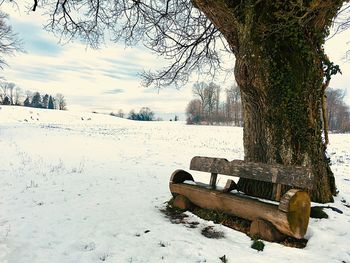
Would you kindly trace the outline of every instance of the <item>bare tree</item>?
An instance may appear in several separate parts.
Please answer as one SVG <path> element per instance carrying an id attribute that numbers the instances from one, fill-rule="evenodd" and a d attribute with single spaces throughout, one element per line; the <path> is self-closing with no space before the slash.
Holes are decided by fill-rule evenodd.
<path id="1" fill-rule="evenodd" d="M 11 105 L 15 104 L 14 103 L 13 100 L 13 96 L 15 85 L 14 83 L 8 83 L 7 86 L 8 92 L 9 96 L 8 94 L 10 101 Z"/>
<path id="2" fill-rule="evenodd" d="M 216 114 L 218 111 L 218 106 L 219 108 L 218 99 L 218 95 L 220 92 L 220 86 L 215 84 L 215 83 L 212 82 L 206 87 L 205 92 L 205 98 L 206 104 L 205 102 L 206 107 L 205 109 L 208 120 L 211 125 L 213 123 L 214 111 L 216 108 Z"/>
<path id="3" fill-rule="evenodd" d="M 216 118 L 219 118 L 219 113 L 220 103 L 220 99 L 221 87 L 217 85 L 216 90 L 216 98 L 215 96 L 216 102 L 215 101 L 216 106 Z"/>
<path id="4" fill-rule="evenodd" d="M 13 91 L 15 87 L 15 85 L 14 83 L 6 82 L 1 82 L 0 85 L 1 90 L 0 93 L 0 101 L 4 101 L 5 97 L 7 97 L 10 103 L 8 104 L 13 105 Z"/>
<path id="5" fill-rule="evenodd" d="M 7 21 L 8 16 L 4 12 L 0 11 L 0 69 L 2 69 L 6 63 L 4 57 L 4 56 L 13 54 L 14 52 L 22 50 L 21 49 L 21 44 L 22 44 L 17 35 L 13 32 L 12 27 L 8 25 L 6 19 Z"/>
<path id="6" fill-rule="evenodd" d="M 195 82 L 192 89 L 192 93 L 200 99 L 201 105 L 201 116 L 204 116 L 204 112 L 207 106 L 206 104 L 207 102 L 206 95 L 206 91 L 208 87 L 207 83 L 203 82 Z"/>
<path id="7" fill-rule="evenodd" d="M 220 86 L 212 82 L 208 84 L 204 82 L 198 82 L 193 85 L 192 93 L 201 100 L 201 107 L 202 111 L 201 115 L 206 118 L 207 121 L 212 124 L 214 115 L 218 115 L 219 107 L 220 90 Z"/>
<path id="8" fill-rule="evenodd" d="M 117 115 L 117 117 L 124 118 L 125 115 L 122 109 L 119 109 Z"/>
<path id="9" fill-rule="evenodd" d="M 237 85 L 233 85 L 228 89 L 226 91 L 226 110 L 227 118 L 232 121 L 233 121 L 235 126 L 241 126 L 242 124 L 242 108 L 240 96 L 240 91 Z"/>
<path id="10" fill-rule="evenodd" d="M 329 126 L 329 130 L 335 132 L 346 132 L 350 131 L 350 123 L 349 119 L 350 115 L 349 107 L 345 104 L 344 100 L 345 94 L 345 90 L 337 89 L 327 89 L 326 95 L 327 109 L 327 117 Z"/>
<path id="11" fill-rule="evenodd" d="M 59 110 L 66 110 L 66 106 L 67 106 L 65 98 L 63 94 L 59 93 L 57 93 L 55 99 L 56 102 Z"/>
<path id="12" fill-rule="evenodd" d="M 23 91 L 20 87 L 16 87 L 14 91 L 14 96 L 13 101 L 14 105 L 21 105 L 21 100 L 23 96 Z"/>
<path id="13" fill-rule="evenodd" d="M 199 99 L 192 99 L 188 104 L 186 109 L 187 123 L 188 124 L 197 124 L 201 122 L 203 120 L 202 117 L 203 110 L 202 109 L 202 101 Z"/>
<path id="14" fill-rule="evenodd" d="M 4 88 L 4 83 L 0 83 L 0 89 L 1 87 L 0 92 L 0 102 L 2 105 L 2 103 L 7 95 L 7 89 Z"/>
<path id="15" fill-rule="evenodd" d="M 197 99 L 190 101 L 187 107 L 186 112 L 188 119 L 189 123 L 196 122 L 203 122 L 211 124 L 215 123 L 218 124 L 234 122 L 235 125 L 238 126 L 242 125 L 242 109 L 239 89 L 236 85 L 226 90 L 226 102 L 221 102 L 220 99 L 221 87 L 218 85 L 212 82 L 208 84 L 204 82 L 196 83 L 193 87 L 193 94 Z M 198 114 L 197 110 L 201 110 Z"/>

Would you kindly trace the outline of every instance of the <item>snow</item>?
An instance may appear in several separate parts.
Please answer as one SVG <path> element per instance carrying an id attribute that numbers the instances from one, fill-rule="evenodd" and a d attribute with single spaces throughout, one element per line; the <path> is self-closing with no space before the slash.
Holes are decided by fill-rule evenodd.
<path id="1" fill-rule="evenodd" d="M 285 247 L 279 244 L 266 242 L 264 252 L 258 252 L 250 248 L 252 241 L 246 235 L 223 226 L 208 222 L 188 213 L 187 224 L 174 224 L 160 211 L 171 196 L 168 186 L 171 173 L 177 169 L 188 169 L 191 158 L 196 155 L 217 157 L 229 159 L 243 159 L 242 129 L 234 127 L 188 126 L 181 122 L 137 122 L 106 115 L 78 112 L 69 112 L 6 106 L 0 108 L 0 263 L 41 262 L 59 263 L 96 262 L 221 262 L 219 258 L 225 255 L 229 262 L 350 262 L 350 208 L 344 205 L 350 205 L 350 135 L 331 134 L 329 152 L 340 193 L 331 205 L 342 210 L 343 214 L 327 209 L 328 219 L 311 219 L 306 236 L 309 240 L 305 249 Z M 200 230 L 209 226 L 225 234 L 223 239 L 210 239 L 203 236 Z M 197 181 L 209 182 L 209 174 L 190 171 Z M 225 185 L 225 176 L 218 176 L 219 184 Z M 190 228 L 190 222 L 198 222 L 197 228 Z"/>

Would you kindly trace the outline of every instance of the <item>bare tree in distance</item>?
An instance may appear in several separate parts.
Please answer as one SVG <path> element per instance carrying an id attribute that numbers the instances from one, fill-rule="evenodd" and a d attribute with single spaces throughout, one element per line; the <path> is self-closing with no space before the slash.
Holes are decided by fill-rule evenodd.
<path id="1" fill-rule="evenodd" d="M 103 40 L 105 32 L 109 31 L 115 40 L 124 39 L 127 44 L 137 44 L 141 39 L 145 46 L 171 60 L 171 66 L 156 72 L 148 72 L 144 74 L 145 84 L 161 87 L 169 84 L 180 85 L 187 81 L 192 72 L 214 75 L 221 68 L 220 51 L 235 56 L 235 78 L 240 89 L 243 108 L 245 161 L 310 166 L 315 176 L 315 183 L 311 195 L 312 200 L 320 202 L 331 202 L 336 192 L 335 180 L 325 153 L 326 145 L 322 138 L 322 121 L 319 113 L 324 101 L 325 90 L 329 83 L 331 76 L 339 72 L 339 67 L 330 61 L 324 51 L 323 46 L 333 21 L 347 0 L 297 1 L 224 0 L 220 1 L 193 0 L 163 1 L 150 0 L 140 1 L 125 0 L 121 1 L 93 0 L 89 1 L 71 0 L 33 0 L 33 10 L 39 7 L 46 10 L 51 19 L 46 28 L 54 31 L 67 39 L 80 37 L 92 46 L 97 48 Z M 240 179 L 238 186 L 239 190 L 260 197 L 273 198 L 273 185 L 244 179 Z"/>
<path id="2" fill-rule="evenodd" d="M 229 120 L 233 120 L 235 126 L 241 126 L 242 124 L 242 111 L 241 98 L 240 91 L 237 85 L 233 85 L 228 89 L 226 89 L 226 113 Z"/>
<path id="3" fill-rule="evenodd" d="M 210 82 L 205 90 L 205 99 L 206 101 L 205 106 L 206 104 L 205 112 L 210 123 L 211 125 L 213 122 L 214 116 L 213 116 L 216 112 L 218 115 L 219 100 L 220 86 L 212 82 Z M 217 110 L 214 112 L 215 108 Z"/>
<path id="4" fill-rule="evenodd" d="M 186 109 L 187 121 L 188 124 L 204 124 L 227 125 L 242 126 L 242 108 L 239 89 L 236 84 L 227 89 L 226 90 L 226 102 L 220 102 L 221 87 L 215 83 L 211 82 L 208 84 L 204 82 L 194 83 L 192 91 L 195 98 L 189 102 Z"/>
<path id="5" fill-rule="evenodd" d="M 21 104 L 21 100 L 23 96 L 23 90 L 19 87 L 16 86 L 14 93 L 14 105 L 19 105 Z"/>
<path id="6" fill-rule="evenodd" d="M 345 94 L 345 90 L 338 89 L 334 89 L 330 88 L 331 89 L 327 89 L 326 95 L 327 107 L 327 117 L 329 124 L 329 130 L 335 132 L 350 132 L 350 111 L 349 106 L 345 104 L 344 100 Z"/>
<path id="7" fill-rule="evenodd" d="M 15 86 L 15 84 L 10 82 L 1 82 L 0 85 L 1 90 L 0 91 L 0 101 L 2 101 L 7 97 L 9 101 L 9 105 L 13 105 L 13 93 Z"/>
<path id="8" fill-rule="evenodd" d="M 204 117 L 211 125 L 215 119 L 219 116 L 220 96 L 221 89 L 219 85 L 218 85 L 213 82 L 211 82 L 208 84 L 202 81 L 203 82 L 198 82 L 194 83 L 192 90 L 193 94 L 200 99 L 202 112 L 201 114 L 202 118 Z"/>
<path id="9" fill-rule="evenodd" d="M 13 83 L 7 83 L 9 96 L 11 106 L 12 105 L 14 104 L 14 98 L 13 100 L 14 94 L 15 84 Z"/>
<path id="10" fill-rule="evenodd" d="M 2 103 L 7 95 L 7 88 L 6 88 L 7 86 L 3 84 L 6 84 L 2 82 L 1 84 L 0 82 L 0 103 Z"/>
<path id="11" fill-rule="evenodd" d="M 201 114 L 203 117 L 204 113 L 204 109 L 206 108 L 207 99 L 206 98 L 206 89 L 208 88 L 208 84 L 202 81 L 203 82 L 198 82 L 194 83 L 192 89 L 192 93 L 200 99 L 201 105 L 201 110 L 202 110 Z"/>
<path id="12" fill-rule="evenodd" d="M 55 100 L 57 104 L 57 108 L 60 110 L 64 110 L 68 109 L 66 107 L 67 105 L 64 95 L 60 93 L 57 93 L 55 99 Z"/>
<path id="13" fill-rule="evenodd" d="M 125 115 L 122 109 L 119 109 L 117 115 L 117 117 L 124 118 Z"/>
<path id="14" fill-rule="evenodd" d="M 203 115 L 202 116 L 203 112 L 202 107 L 203 107 L 202 102 L 200 99 L 192 99 L 187 106 L 186 111 L 187 120 L 187 124 L 198 124 L 202 121 Z"/>

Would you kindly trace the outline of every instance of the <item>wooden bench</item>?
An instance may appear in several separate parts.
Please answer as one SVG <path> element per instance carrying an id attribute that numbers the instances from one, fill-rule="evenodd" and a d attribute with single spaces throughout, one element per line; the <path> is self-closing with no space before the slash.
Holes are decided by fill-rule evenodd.
<path id="1" fill-rule="evenodd" d="M 309 196 L 305 189 L 311 189 L 313 184 L 313 175 L 309 169 L 305 167 L 286 166 L 274 164 L 275 165 L 234 160 L 230 162 L 226 159 L 203 157 L 195 157 L 191 160 L 190 169 L 193 170 L 211 173 L 210 181 L 208 185 L 204 185 L 199 183 L 195 183 L 191 174 L 183 170 L 177 170 L 171 175 L 170 184 L 170 190 L 175 198 L 174 204 L 182 209 L 186 208 L 177 201 L 182 199 L 202 208 L 211 209 L 219 211 L 246 219 L 252 221 L 250 231 L 250 236 L 258 236 L 263 239 L 270 241 L 278 241 L 287 235 L 300 239 L 303 238 L 307 230 L 310 214 L 311 205 Z M 234 193 L 230 192 L 235 189 L 236 185 L 233 180 L 228 180 L 225 187 L 221 190 L 216 187 L 218 174 L 274 183 L 274 191 L 275 199 L 280 202 L 276 204 L 270 202 L 252 197 L 238 192 Z M 293 187 L 281 197 L 281 185 L 285 185 Z"/>

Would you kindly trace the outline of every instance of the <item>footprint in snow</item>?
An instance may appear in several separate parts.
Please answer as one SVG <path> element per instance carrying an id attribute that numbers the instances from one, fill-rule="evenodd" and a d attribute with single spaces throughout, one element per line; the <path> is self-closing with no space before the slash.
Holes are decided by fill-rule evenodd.
<path id="1" fill-rule="evenodd" d="M 104 254 L 102 255 L 98 258 L 102 261 L 106 261 L 107 259 L 110 255 L 108 254 Z"/>
<path id="2" fill-rule="evenodd" d="M 97 245 L 93 242 L 91 242 L 89 243 L 84 245 L 83 249 L 86 251 L 91 251 L 95 250 L 96 246 Z"/>

